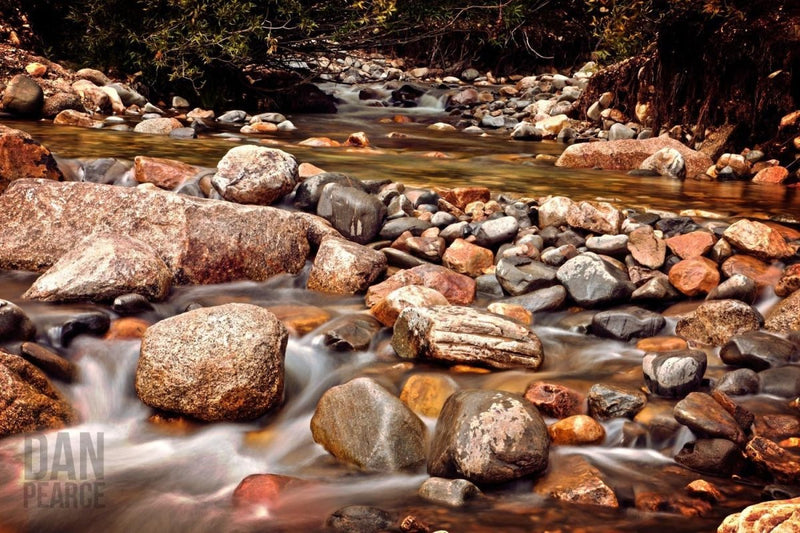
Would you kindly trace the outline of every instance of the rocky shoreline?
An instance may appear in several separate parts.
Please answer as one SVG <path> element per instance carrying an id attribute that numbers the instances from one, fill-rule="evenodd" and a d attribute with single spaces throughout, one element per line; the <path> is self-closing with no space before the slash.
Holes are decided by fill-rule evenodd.
<path id="1" fill-rule="evenodd" d="M 419 490 L 423 498 L 448 505 L 464 505 L 484 487 L 521 478 L 536 479 L 547 469 L 550 447 L 591 445 L 604 440 L 602 421 L 627 417 L 629 434 L 654 439 L 668 416 L 670 432 L 686 426 L 696 436 L 673 457 L 709 485 L 690 495 L 635 505 L 683 513 L 703 513 L 716 476 L 745 475 L 751 483 L 784 485 L 789 494 L 799 489 L 800 463 L 797 453 L 800 386 L 800 270 L 796 269 L 800 231 L 771 222 L 711 220 L 658 211 L 623 211 L 608 202 L 575 202 L 566 197 L 510 198 L 482 187 L 418 190 L 388 180 L 362 182 L 341 174 L 315 171 L 311 176 L 288 152 L 256 145 L 233 147 L 212 173 L 176 185 L 157 177 L 182 163 L 137 161 L 135 188 L 64 180 L 45 148 L 19 131 L 4 129 L 0 146 L 20 141 L 32 154 L 0 197 L 0 267 L 44 272 L 24 297 L 54 302 L 101 301 L 125 315 L 164 297 L 170 284 L 262 280 L 281 272 L 296 273 L 310 260 L 307 289 L 334 295 L 365 295 L 358 328 L 333 328 L 325 335 L 336 350 L 361 350 L 384 327 L 392 328 L 391 350 L 396 360 L 486 371 L 522 369 L 532 373 L 524 395 L 497 390 L 457 390 L 444 377 L 408 380 L 397 396 L 373 378 L 359 378 L 326 391 L 310 423 L 314 439 L 340 461 L 366 471 L 417 470 L 423 463 L 432 477 Z M 249 420 L 279 408 L 283 393 L 283 361 L 288 330 L 273 313 L 247 303 L 189 310 L 145 329 L 135 387 L 142 401 L 160 411 L 199 420 Z M 1 367 L 12 385 L 0 418 L 4 435 L 73 424 L 76 416 L 43 374 L 62 380 L 64 363 L 46 346 L 18 344 L 36 336 L 30 320 L 12 302 L 3 302 L 2 338 L 11 344 Z M 547 312 L 566 309 L 575 317 L 564 328 L 634 344 L 642 353 L 642 380 L 636 389 L 597 383 L 586 393 L 536 379 L 535 371 L 548 365 L 548 355 L 532 325 Z M 572 486 L 548 489 L 550 497 L 585 504 L 619 507 L 614 490 L 586 463 Z M 245 479 L 234 495 L 236 501 L 265 504 L 290 481 L 267 475 Z M 350 531 L 353 523 L 375 523 L 377 509 L 346 509 L 331 518 L 332 528 Z M 738 396 L 770 394 L 767 410 L 752 412 L 737 403 Z M 728 370 L 713 379 L 706 374 L 709 358 L 719 357 Z M 762 314 L 752 305 L 774 293 L 779 299 Z M 438 417 L 435 430 L 429 435 L 419 416 Z M 663 414 L 656 416 L 646 406 L 656 398 Z M 209 358 L 222 349 L 227 356 L 217 361 Z"/>
<path id="2" fill-rule="evenodd" d="M 358 377 L 324 392 L 308 428 L 314 439 L 340 463 L 364 472 L 427 472 L 430 476 L 419 489 L 420 498 L 438 505 L 461 508 L 498 484 L 531 479 L 536 493 L 569 503 L 704 516 L 723 500 L 715 478 L 745 479 L 781 501 L 755 505 L 725 520 L 719 531 L 760 531 L 748 524 L 758 520 L 797 526 L 800 488 L 800 230 L 787 225 L 748 219 L 729 221 L 655 210 L 634 210 L 603 201 L 574 201 L 568 197 L 516 198 L 479 187 L 421 189 L 388 180 L 363 181 L 301 163 L 285 151 L 249 143 L 229 150 L 214 169 L 200 169 L 178 161 L 138 157 L 133 166 L 92 176 L 56 158 L 27 134 L 4 127 L 0 131 L 0 268 L 42 272 L 23 298 L 49 302 L 100 302 L 114 313 L 97 312 L 61 329 L 65 345 L 73 335 L 115 332 L 143 340 L 134 384 L 140 400 L 164 416 L 205 422 L 250 420 L 278 412 L 285 396 L 284 360 L 288 336 L 317 330 L 330 350 L 362 351 L 383 331 L 392 338 L 381 350 L 386 359 L 408 370 L 428 366 L 489 376 L 511 369 L 525 372 L 523 391 L 461 387 L 445 374 L 413 373 L 397 391 L 382 376 Z M 75 380 L 74 366 L 38 337 L 33 321 L 13 301 L 0 301 L 0 375 L 8 385 L 0 397 L 0 436 L 74 425 L 77 413 L 48 380 Z M 748 178 L 780 173 L 785 184 L 790 171 L 754 152 L 715 156 L 687 148 L 667 135 L 648 139 L 614 114 L 612 94 L 595 107 L 611 141 L 573 144 L 555 164 L 579 168 L 619 168 L 674 178 Z M 181 314 L 150 325 L 136 317 L 179 285 L 267 279 L 281 273 L 297 276 L 309 291 L 364 299 L 360 310 L 343 320 L 320 319 L 311 326 L 248 303 L 213 306 L 188 305 Z M 554 448 L 603 444 L 608 420 L 623 420 L 623 442 L 661 441 L 687 428 L 693 438 L 669 455 L 697 478 L 680 494 L 621 494 L 590 462 L 576 456 L 553 472 L 549 467 Z M 533 327 L 554 312 L 567 311 L 557 328 L 636 345 L 642 364 L 630 387 L 597 381 L 585 392 L 535 376 L 550 365 L 546 344 Z M 504 101 L 478 97 L 458 110 L 463 121 L 530 133 L 516 138 L 580 137 L 555 106 L 571 104 L 582 79 L 551 76 L 517 81 L 542 96 L 516 126 L 510 120 L 525 98 L 500 88 Z M 126 99 L 104 83 L 82 83 L 81 110 L 63 109 L 54 115 L 73 125 L 98 126 L 85 107 L 140 113 L 136 132 L 193 136 L 205 110 L 168 117 L 150 102 Z M 331 514 L 327 526 L 338 531 L 433 531 L 412 514 L 397 520 L 381 509 L 350 506 Z M 246 477 L 232 495 L 237 506 L 265 505 L 313 480 L 268 473 Z M 275 113 L 255 119 L 233 110 L 228 118 L 267 135 L 290 126 Z M 765 396 L 758 410 L 743 407 L 742 398 Z M 353 134 L 350 146 L 369 146 L 366 136 Z"/>

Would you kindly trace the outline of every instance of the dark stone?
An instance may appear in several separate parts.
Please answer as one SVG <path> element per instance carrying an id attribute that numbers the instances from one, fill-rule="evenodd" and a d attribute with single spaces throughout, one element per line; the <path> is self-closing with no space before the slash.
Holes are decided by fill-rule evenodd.
<path id="1" fill-rule="evenodd" d="M 592 333 L 598 336 L 612 338 L 618 340 L 627 341 L 634 337 L 642 338 L 655 336 L 664 326 L 666 321 L 662 315 L 631 305 L 600 312 L 595 314 L 592 321 Z"/>
<path id="2" fill-rule="evenodd" d="M 748 304 L 753 304 L 758 296 L 758 286 L 756 282 L 749 277 L 739 274 L 735 274 L 714 288 L 706 297 L 707 300 L 716 300 L 733 299 L 740 300 Z"/>
<path id="3" fill-rule="evenodd" d="M 700 385 L 707 366 L 707 358 L 705 352 L 697 350 L 683 350 L 667 353 L 647 353 L 642 360 L 645 384 L 652 393 L 660 396 L 671 397 L 682 397 L 691 392 L 698 389 Z"/>
<path id="4" fill-rule="evenodd" d="M 295 190 L 294 205 L 300 209 L 308 211 L 316 211 L 322 193 L 322 189 L 329 183 L 337 183 L 343 185 L 360 189 L 364 188 L 362 182 L 359 180 L 340 173 L 334 173 L 324 172 L 307 178 L 296 186 Z M 320 216 L 326 216 L 321 213 Z"/>
<path id="5" fill-rule="evenodd" d="M 338 318 L 328 323 L 322 333 L 322 342 L 327 348 L 337 351 L 360 351 L 368 349 L 373 339 L 382 326 L 375 318 L 366 314 L 350 314 Z"/>
<path id="6" fill-rule="evenodd" d="M 559 285 L 558 285 L 534 291 L 523 295 L 502 300 L 503 303 L 520 305 L 532 313 L 555 310 L 561 308 L 566 299 L 567 292 L 563 286 Z"/>
<path id="7" fill-rule="evenodd" d="M 513 240 L 519 230 L 519 223 L 516 218 L 509 216 L 505 216 L 483 222 L 473 232 L 476 238 L 475 244 L 479 246 L 490 247 Z"/>
<path id="8" fill-rule="evenodd" d="M 24 311 L 12 302 L 4 300 L 0 300 L 0 341 L 27 340 L 32 338 L 36 333 L 36 327 Z"/>
<path id="9" fill-rule="evenodd" d="M 792 398 L 800 395 L 800 366 L 783 366 L 785 367 L 772 368 L 759 372 L 760 392 L 764 394 L 769 394 L 785 398 Z"/>
<path id="10" fill-rule="evenodd" d="M 626 389 L 610 385 L 598 383 L 592 386 L 589 391 L 587 397 L 588 408 L 590 416 L 602 420 L 622 417 L 631 418 L 643 408 L 646 402 L 646 396 L 639 391 Z"/>
<path id="11" fill-rule="evenodd" d="M 475 278 L 476 286 L 477 291 L 497 298 L 501 298 L 505 296 L 503 289 L 495 274 L 485 274 Z"/>
<path id="12" fill-rule="evenodd" d="M 624 272 L 612 266 L 595 254 L 589 252 L 569 260 L 557 270 L 557 278 L 565 287 L 569 294 L 578 305 L 589 308 L 628 300 L 635 288 Z"/>
<path id="13" fill-rule="evenodd" d="M 383 239 L 393 240 L 397 238 L 405 232 L 410 231 L 414 236 L 418 236 L 424 231 L 432 227 L 432 223 L 413 217 L 404 217 L 391 220 L 386 222 L 380 230 L 380 238 Z"/>
<path id="14" fill-rule="evenodd" d="M 729 365 L 744 367 L 758 371 L 773 367 L 783 366 L 797 360 L 800 353 L 793 343 L 775 335 L 760 331 L 750 331 L 732 337 L 721 349 L 720 354 L 722 361 Z"/>
<path id="15" fill-rule="evenodd" d="M 745 438 L 744 432 L 732 415 L 727 412 L 714 398 L 707 394 L 698 392 L 692 392 L 676 404 L 673 411 L 676 420 L 690 429 L 697 435 L 704 437 L 719 438 L 730 440 L 740 445 L 744 444 Z"/>
<path id="16" fill-rule="evenodd" d="M 152 310 L 153 308 L 150 302 L 145 296 L 134 293 L 129 293 L 117 297 L 113 300 L 112 307 L 113 311 L 121 315 L 131 315 Z"/>
<path id="17" fill-rule="evenodd" d="M 348 239 L 363 244 L 369 243 L 378 234 L 386 214 L 386 208 L 377 198 L 357 188 L 344 186 L 334 183 L 330 183 L 324 186 L 318 206 L 318 213 L 328 211 L 324 206 L 330 206 L 330 216 L 319 214 L 331 222 L 332 226 Z"/>
<path id="18" fill-rule="evenodd" d="M 429 264 L 429 262 L 423 260 L 409 253 L 391 247 L 387 247 L 380 250 L 386 257 L 389 265 L 404 269 L 411 268 L 424 264 Z"/>
<path id="19" fill-rule="evenodd" d="M 701 229 L 690 217 L 673 217 L 669 218 L 660 218 L 655 224 L 655 228 L 662 231 L 666 237 L 671 237 L 676 235 L 689 233 L 696 230 Z"/>
<path id="20" fill-rule="evenodd" d="M 676 462 L 690 469 L 719 476 L 728 476 L 741 470 L 744 464 L 744 457 L 736 444 L 729 440 L 723 439 L 702 439 L 692 442 L 686 443 L 678 454 L 674 458 Z"/>
<path id="21" fill-rule="evenodd" d="M 101 335 L 108 331 L 110 324 L 110 318 L 105 312 L 99 311 L 89 311 L 77 315 L 70 318 L 61 325 L 60 330 L 59 341 L 61 346 L 68 346 L 75 337 L 81 334 Z"/>
<path id="22" fill-rule="evenodd" d="M 2 103 L 4 110 L 15 115 L 36 117 L 41 113 L 44 103 L 44 93 L 41 87 L 31 78 L 24 74 L 18 74 L 11 79 L 5 89 L 3 94 Z"/>
<path id="23" fill-rule="evenodd" d="M 585 239 L 581 235 L 574 231 L 569 229 L 562 232 L 558 233 L 554 242 L 554 246 L 574 245 L 577 249 L 585 245 Z"/>
<path id="24" fill-rule="evenodd" d="M 556 281 L 556 269 L 525 257 L 516 256 L 502 259 L 497 263 L 495 274 L 502 288 L 514 297 L 554 285 Z"/>
<path id="25" fill-rule="evenodd" d="M 468 390 L 455 393 L 447 400 L 440 414 L 432 442 L 428 465 L 429 475 L 450 478 L 464 478 L 475 483 L 500 483 L 543 472 L 548 465 L 549 438 L 545 424 L 535 407 L 518 395 L 505 392 L 488 390 Z"/>
<path id="26" fill-rule="evenodd" d="M 342 508 L 336 511 L 328 517 L 326 525 L 334 531 L 346 533 L 379 533 L 393 528 L 393 522 L 390 514 L 380 508 L 358 505 L 353 505 Z"/>
<path id="27" fill-rule="evenodd" d="M 714 389 L 730 395 L 740 395 L 757 394 L 759 390 L 759 379 L 758 375 L 755 371 L 748 368 L 742 368 L 725 373 L 719 380 Z"/>

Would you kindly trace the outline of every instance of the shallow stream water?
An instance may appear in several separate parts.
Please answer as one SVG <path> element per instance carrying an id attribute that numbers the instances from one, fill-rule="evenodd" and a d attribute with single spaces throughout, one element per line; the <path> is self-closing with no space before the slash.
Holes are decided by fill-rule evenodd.
<path id="1" fill-rule="evenodd" d="M 401 516 L 412 514 L 434 528 L 452 531 L 711 531 L 727 514 L 759 499 L 760 486 L 712 478 L 726 498 L 701 516 L 688 518 L 673 512 L 643 512 L 632 507 L 636 495 L 646 491 L 666 496 L 682 493 L 685 484 L 702 476 L 677 466 L 670 457 L 691 437 L 686 429 L 659 440 L 630 438 L 620 419 L 604 423 L 607 435 L 602 445 L 587 447 L 557 447 L 550 452 L 553 468 L 568 455 L 579 454 L 601 471 L 620 499 L 621 509 L 611 510 L 558 503 L 534 494 L 532 479 L 487 489 L 484 497 L 457 511 L 427 503 L 415 495 L 426 475 L 423 468 L 402 474 L 365 474 L 339 464 L 312 440 L 308 422 L 323 391 L 357 376 L 372 376 L 397 394 L 408 376 L 422 372 L 447 373 L 463 388 L 488 388 L 522 392 L 530 381 L 546 380 L 564 384 L 584 393 L 597 381 L 640 388 L 642 353 L 632 344 L 599 339 L 563 328 L 566 312 L 537 315 L 533 329 L 544 343 L 546 362 L 540 372 L 457 373 L 442 367 L 413 364 L 392 358 L 387 328 L 373 340 L 370 350 L 354 353 L 331 352 L 321 344 L 321 327 L 304 335 L 292 334 L 286 353 L 286 403 L 273 414 L 251 423 L 235 424 L 150 421 L 152 413 L 134 394 L 133 380 L 139 349 L 139 341 L 109 341 L 84 334 L 61 348 L 59 324 L 82 311 L 100 309 L 116 317 L 109 307 L 90 304 L 56 305 L 22 301 L 21 296 L 37 276 L 29 273 L 0 272 L 0 297 L 19 304 L 37 324 L 37 342 L 54 347 L 79 366 L 79 379 L 73 384 L 56 383 L 80 414 L 81 423 L 65 432 L 77 450 L 81 433 L 103 434 L 102 475 L 103 501 L 95 506 L 46 505 L 25 500 L 25 437 L 0 440 L 0 532 L 133 531 L 318 531 L 329 514 L 344 505 L 371 504 Z M 273 137 L 278 146 L 327 170 L 350 173 L 365 179 L 384 178 L 420 185 L 485 185 L 495 190 L 530 196 L 561 194 L 584 199 L 604 198 L 626 206 L 646 206 L 670 210 L 703 209 L 724 215 L 759 214 L 767 218 L 792 219 L 800 214 L 796 189 L 736 183 L 725 184 L 632 177 L 619 173 L 559 169 L 533 161 L 536 154 L 559 154 L 559 144 L 513 142 L 502 136 L 472 137 L 457 132 L 433 133 L 424 126 L 446 117 L 437 98 L 430 98 L 430 107 L 419 110 L 391 110 L 346 104 L 337 116 L 291 116 L 299 131 Z M 47 123 L 3 122 L 29 132 L 63 158 L 159 156 L 212 167 L 234 143 L 258 140 L 214 137 L 183 141 L 130 133 L 55 127 Z M 363 299 L 327 297 L 304 290 L 306 271 L 298 276 L 279 276 L 262 283 L 250 282 L 174 288 L 169 300 L 139 316 L 151 322 L 179 313 L 191 303 L 207 305 L 246 301 L 265 306 L 289 304 L 318 307 L 335 317 L 363 311 Z M 274 473 L 301 477 L 313 482 L 285 494 L 271 507 L 235 508 L 232 491 L 243 478 L 254 473 Z M 375 151 L 301 148 L 296 142 L 310 136 L 326 136 L 343 141 L 352 131 L 366 131 Z M 745 397 L 744 404 L 781 413 L 787 402 L 764 396 Z M 414 117 L 413 124 L 382 123 L 378 120 L 400 113 Z M 723 364 L 710 352 L 708 376 L 719 375 Z M 58 432 L 47 432 L 46 443 L 52 456 Z M 432 151 L 445 153 L 449 158 L 425 157 Z M 388 138 L 390 130 L 407 136 Z M 424 420 L 431 431 L 436 420 Z"/>

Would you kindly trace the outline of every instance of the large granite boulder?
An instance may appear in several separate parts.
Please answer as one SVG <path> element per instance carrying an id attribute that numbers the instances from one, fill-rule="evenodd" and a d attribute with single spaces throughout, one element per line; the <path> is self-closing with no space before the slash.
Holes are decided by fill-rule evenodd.
<path id="1" fill-rule="evenodd" d="M 275 315 L 263 308 L 248 304 L 233 304 L 197 309 L 161 321 L 148 328 L 142 340 L 141 353 L 136 371 L 135 386 L 139 398 L 147 405 L 168 412 L 177 413 L 206 421 L 225 421 L 248 420 L 260 417 L 282 402 L 284 383 L 284 360 L 288 332 Z"/>

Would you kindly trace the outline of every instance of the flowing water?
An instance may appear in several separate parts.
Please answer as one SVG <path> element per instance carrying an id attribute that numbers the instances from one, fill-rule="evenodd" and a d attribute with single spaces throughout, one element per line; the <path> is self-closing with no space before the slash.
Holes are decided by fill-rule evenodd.
<path id="1" fill-rule="evenodd" d="M 401 517 L 409 513 L 432 526 L 450 531 L 712 531 L 724 515 L 758 499 L 759 487 L 712 478 L 727 498 L 698 516 L 687 518 L 675 512 L 643 512 L 632 506 L 636 495 L 651 492 L 666 498 L 683 493 L 683 486 L 700 476 L 678 467 L 670 458 L 690 436 L 685 430 L 657 438 L 634 436 L 621 420 L 605 421 L 606 439 L 600 446 L 553 448 L 550 465 L 556 469 L 568 455 L 581 455 L 601 471 L 620 499 L 620 511 L 557 503 L 535 494 L 532 479 L 487 489 L 484 496 L 460 511 L 428 504 L 415 495 L 426 475 L 423 469 L 397 474 L 366 474 L 339 464 L 312 440 L 308 423 L 318 400 L 326 389 L 357 376 L 373 376 L 397 394 L 408 376 L 422 372 L 446 373 L 463 388 L 489 388 L 520 392 L 533 380 L 557 381 L 584 393 L 596 382 L 641 387 L 641 353 L 630 344 L 594 338 L 563 328 L 566 312 L 537 315 L 534 330 L 544 343 L 547 362 L 539 372 L 455 373 L 444 368 L 398 361 L 390 355 L 387 329 L 375 338 L 367 351 L 354 353 L 329 352 L 321 343 L 322 327 L 305 335 L 291 337 L 286 352 L 286 399 L 278 412 L 251 423 L 201 424 L 180 420 L 154 421 L 151 410 L 138 401 L 132 385 L 140 343 L 82 335 L 59 351 L 79 367 L 79 379 L 73 384 L 56 383 L 80 414 L 81 423 L 63 433 L 78 450 L 82 433 L 103 436 L 100 476 L 94 468 L 91 481 L 102 484 L 102 500 L 89 506 L 25 498 L 26 437 L 12 437 L 0 442 L 0 531 L 64 532 L 69 531 L 316 531 L 333 510 L 352 504 L 376 505 Z M 555 194 L 615 200 L 626 206 L 645 205 L 663 209 L 709 209 L 726 215 L 748 213 L 790 220 L 798 214 L 796 190 L 737 183 L 714 184 L 631 177 L 617 173 L 558 169 L 534 162 L 535 154 L 559 154 L 559 144 L 511 142 L 502 136 L 472 137 L 457 133 L 435 134 L 423 126 L 446 117 L 435 94 L 423 109 L 401 111 L 417 120 L 413 124 L 380 123 L 399 111 L 361 106 L 351 98 L 338 116 L 292 116 L 299 132 L 277 135 L 277 145 L 328 170 L 347 172 L 363 178 L 388 178 L 414 184 L 474 184 L 528 196 Z M 5 123 L 28 131 L 62 158 L 160 156 L 211 167 L 235 142 L 255 142 L 249 139 L 209 137 L 185 142 L 129 133 L 54 127 L 48 123 Z M 241 282 L 210 286 L 175 288 L 167 301 L 139 316 L 151 322 L 179 313 L 191 303 L 206 305 L 246 301 L 265 306 L 284 304 L 317 306 L 335 318 L 362 310 L 361 298 L 330 298 L 303 290 L 307 271 L 297 276 L 279 276 L 262 283 Z M 39 343 L 60 347 L 60 323 L 79 313 L 96 308 L 116 317 L 109 307 L 94 305 L 54 305 L 22 301 L 21 295 L 37 276 L 29 273 L 0 272 L 0 297 L 18 303 L 36 323 Z M 288 491 L 268 506 L 235 507 L 231 493 L 243 478 L 254 473 L 273 473 L 302 477 L 312 483 Z M 344 139 L 352 131 L 366 131 L 376 150 L 313 149 L 297 146 L 297 141 L 312 135 Z M 755 395 L 743 403 L 779 413 L 787 402 Z M 49 456 L 54 457 L 59 432 L 45 432 Z M 710 351 L 709 376 L 720 375 L 722 364 Z M 433 151 L 445 153 L 449 158 L 425 157 Z M 390 130 L 406 136 L 387 137 Z M 436 421 L 424 420 L 431 431 Z"/>

